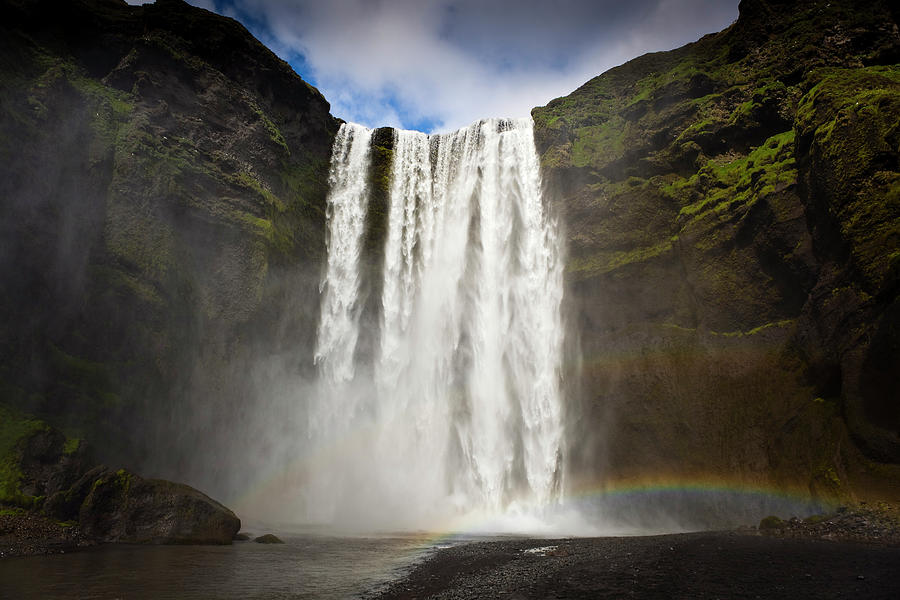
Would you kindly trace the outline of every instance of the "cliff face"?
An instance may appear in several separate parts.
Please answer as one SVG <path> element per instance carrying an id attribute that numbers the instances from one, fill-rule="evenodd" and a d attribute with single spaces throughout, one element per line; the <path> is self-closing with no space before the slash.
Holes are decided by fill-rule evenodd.
<path id="1" fill-rule="evenodd" d="M 338 126 L 324 98 L 236 22 L 174 0 L 134 8 L 119 0 L 74 0 L 70 2 L 7 0 L 0 2 L 0 224 L 0 379 L 4 402 L 90 437 L 117 459 L 138 462 L 152 440 L 169 439 L 173 447 L 194 437 L 190 421 L 222 431 L 220 419 L 245 401 L 250 357 L 300 347 L 297 364 L 306 362 L 317 309 L 319 266 L 324 250 L 325 199 L 331 144 Z M 191 396 L 206 395 L 209 418 L 190 420 Z M 152 451 L 162 455 L 173 448 L 167 444 Z"/>
<path id="2" fill-rule="evenodd" d="M 767 0 L 743 0 L 738 21 L 724 31 L 674 51 L 646 55 L 591 80 L 570 95 L 533 111 L 546 183 L 570 235 L 567 283 L 584 358 L 580 383 L 585 420 L 572 423 L 574 471 L 584 477 L 641 478 L 667 473 L 675 477 L 722 477 L 740 483 L 809 491 L 822 498 L 896 496 L 900 455 L 900 301 L 900 179 L 898 159 L 900 100 L 900 42 L 896 10 L 887 3 L 817 2 L 784 3 Z"/>
<path id="3" fill-rule="evenodd" d="M 569 325 L 584 358 L 566 373 L 573 395 L 568 434 L 572 483 L 661 477 L 716 478 L 812 493 L 823 498 L 890 497 L 900 491 L 900 302 L 900 131 L 900 37 L 897 12 L 888 1 L 875 3 L 743 0 L 740 19 L 729 29 L 672 52 L 647 55 L 595 78 L 571 94 L 533 112 L 547 188 L 567 228 Z M 293 371 L 311 363 L 325 231 L 325 200 L 330 149 L 338 126 L 322 96 L 235 22 L 173 0 L 133 8 L 118 0 L 0 0 L 0 381 L 1 403 L 41 417 L 93 441 L 104 457 L 139 465 L 145 453 L 173 466 L 201 445 L 239 453 L 248 435 L 238 422 L 254 392 L 254 359 L 285 354 Z M 365 241 L 368 274 L 380 271 L 392 148 L 390 130 L 375 132 L 370 205 Z M 377 338 L 379 279 L 366 276 L 363 320 L 369 324 L 362 351 Z M 229 457 L 218 456 L 215 465 L 202 464 L 204 483 L 228 477 Z"/>

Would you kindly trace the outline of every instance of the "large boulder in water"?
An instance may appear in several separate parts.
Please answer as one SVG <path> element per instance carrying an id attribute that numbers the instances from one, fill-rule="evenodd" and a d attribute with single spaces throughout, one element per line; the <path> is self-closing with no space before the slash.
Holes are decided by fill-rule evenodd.
<path id="1" fill-rule="evenodd" d="M 230 544 L 240 528 L 240 521 L 229 509 L 188 485 L 153 479 L 145 479 L 123 469 L 118 471 L 105 473 L 94 482 L 80 509 L 79 520 L 83 534 L 101 541 L 158 544 Z"/>

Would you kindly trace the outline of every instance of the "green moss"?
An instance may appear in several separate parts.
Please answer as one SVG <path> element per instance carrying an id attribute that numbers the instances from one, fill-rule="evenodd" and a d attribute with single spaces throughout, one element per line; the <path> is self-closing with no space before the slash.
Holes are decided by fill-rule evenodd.
<path id="1" fill-rule="evenodd" d="M 614 117 L 599 125 L 579 128 L 575 130 L 575 138 L 573 142 L 571 158 L 573 166 L 578 167 L 597 166 L 612 161 L 622 156 L 625 152 L 626 124 L 622 117 Z"/>
<path id="2" fill-rule="evenodd" d="M 654 246 L 633 248 L 635 249 L 605 252 L 583 257 L 571 257 L 566 268 L 568 272 L 579 278 L 598 276 L 627 266 L 644 262 L 658 257 L 672 251 L 672 243 L 667 240 Z"/>
<path id="3" fill-rule="evenodd" d="M 727 337 L 743 337 L 752 336 L 774 329 L 781 329 L 793 326 L 797 321 L 794 319 L 785 319 L 774 322 L 766 323 L 758 326 L 746 331 L 724 332 L 722 333 L 710 332 L 715 335 L 721 335 Z"/>
<path id="4" fill-rule="evenodd" d="M 247 172 L 242 172 L 229 178 L 233 182 L 239 185 L 247 188 L 253 191 L 261 197 L 266 204 L 274 206 L 277 210 L 284 210 L 285 206 L 283 202 L 269 190 L 254 176 Z"/>
<path id="5" fill-rule="evenodd" d="M 122 490 L 124 494 L 128 495 L 127 494 L 130 489 L 131 484 L 133 479 L 133 475 L 124 469 L 119 469 L 115 474 L 115 485 Z"/>
<path id="6" fill-rule="evenodd" d="M 283 135 L 279 129 L 269 117 L 265 113 L 261 108 L 254 104 L 251 108 L 253 112 L 260 121 L 267 132 L 270 139 L 284 150 L 286 154 L 290 155 L 290 151 Z"/>
<path id="7" fill-rule="evenodd" d="M 829 516 L 821 514 L 812 515 L 803 519 L 804 523 L 813 525 L 821 523 L 828 520 Z"/>
<path id="8" fill-rule="evenodd" d="M 156 288 L 152 284 L 120 268 L 109 267 L 100 265 L 90 267 L 91 274 L 97 281 L 102 283 L 104 291 L 110 291 L 136 299 L 142 304 L 151 309 L 162 309 L 165 305 L 165 301 Z"/>
<path id="9" fill-rule="evenodd" d="M 301 257 L 306 257 L 311 260 L 316 260 L 324 253 L 324 225 L 325 221 L 324 206 L 320 202 L 325 198 L 325 188 L 314 181 L 309 184 L 305 175 L 285 175 L 283 179 L 299 191 L 287 195 L 287 206 L 283 211 L 268 206 L 266 217 L 271 224 L 270 234 L 267 238 L 276 260 L 287 260 L 294 261 Z M 306 171 L 305 167 L 291 171 Z M 328 173 L 326 168 L 322 173 Z"/>
<path id="10" fill-rule="evenodd" d="M 38 432 L 48 430 L 49 426 L 42 421 L 27 416 L 3 405 L 0 405 L 0 503 L 9 504 L 30 509 L 36 502 L 35 497 L 23 494 L 20 487 L 23 475 L 19 467 L 20 453 L 21 444 L 31 436 Z"/>
<path id="11" fill-rule="evenodd" d="M 774 515 L 771 515 L 764 518 L 760 521 L 759 528 L 761 530 L 765 530 L 780 529 L 785 527 L 785 522 L 780 518 Z"/>
<path id="12" fill-rule="evenodd" d="M 833 466 L 829 465 L 821 468 L 816 474 L 815 477 L 820 480 L 825 482 L 826 484 L 835 488 L 840 488 L 842 484 Z"/>
<path id="13" fill-rule="evenodd" d="M 63 448 L 63 452 L 65 455 L 69 455 L 73 454 L 78 451 L 81 445 L 83 440 L 78 438 L 70 437 L 72 438 L 67 438 Z"/>
<path id="14" fill-rule="evenodd" d="M 247 226 L 246 228 L 269 241 L 272 241 L 274 237 L 274 229 L 271 221 L 262 217 L 258 217 L 245 211 L 238 210 L 234 210 L 227 213 L 236 223 Z"/>
<path id="15" fill-rule="evenodd" d="M 662 192 L 677 201 L 686 199 L 694 200 L 681 207 L 679 215 L 682 229 L 694 219 L 705 216 L 711 211 L 717 211 L 724 218 L 733 213 L 735 204 L 750 205 L 759 198 L 767 196 L 796 183 L 798 175 L 793 150 L 795 132 L 791 130 L 772 136 L 746 156 L 734 155 L 725 155 L 711 159 L 694 175 L 689 178 L 680 178 L 661 187 Z"/>
<path id="16" fill-rule="evenodd" d="M 682 143 L 695 138 L 699 135 L 706 133 L 713 128 L 714 122 L 709 119 L 701 119 L 692 123 L 685 129 L 681 132 L 676 140 L 676 143 Z"/>
<path id="17" fill-rule="evenodd" d="M 817 83 L 801 100 L 798 106 L 797 132 L 810 146 L 811 166 L 818 179 L 810 183 L 821 189 L 827 215 L 839 228 L 843 238 L 851 249 L 854 266 L 867 281 L 868 293 L 875 294 L 893 269 L 900 246 L 900 173 L 890 166 L 890 156 L 895 156 L 900 135 L 900 65 L 854 69 L 825 69 L 816 73 Z"/>
<path id="18" fill-rule="evenodd" d="M 48 116 L 46 102 L 49 97 L 59 94 L 59 89 L 67 87 L 80 96 L 80 101 L 91 118 L 91 127 L 95 135 L 89 141 L 87 146 L 84 150 L 93 164 L 109 158 L 119 128 L 128 118 L 134 108 L 133 97 L 129 94 L 117 89 L 106 86 L 101 82 L 88 76 L 81 67 L 67 59 L 49 55 L 38 51 L 34 56 L 35 63 L 43 70 L 42 74 L 33 81 L 27 93 L 27 101 L 32 110 L 32 115 L 40 120 Z"/>

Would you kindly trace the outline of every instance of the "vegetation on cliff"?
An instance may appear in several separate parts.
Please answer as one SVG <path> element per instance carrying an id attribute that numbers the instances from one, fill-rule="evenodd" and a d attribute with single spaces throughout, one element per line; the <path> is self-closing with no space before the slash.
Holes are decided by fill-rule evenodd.
<path id="1" fill-rule="evenodd" d="M 900 235 L 900 177 L 898 173 L 900 44 L 896 11 L 886 2 L 869 3 L 864 10 L 852 2 L 743 0 L 738 21 L 724 31 L 674 51 L 646 55 L 599 76 L 572 93 L 533 111 L 546 182 L 569 229 L 568 280 L 586 359 L 586 405 L 594 418 L 573 426 L 594 442 L 572 450 L 576 460 L 595 469 L 611 466 L 607 476 L 634 476 L 669 469 L 686 477 L 727 476 L 737 483 L 795 489 L 825 498 L 896 495 L 900 444 L 898 288 Z"/>
<path id="2" fill-rule="evenodd" d="M 3 213 L 0 272 L 5 287 L 0 297 L 0 381 L 4 403 L 39 415 L 77 434 L 108 441 L 99 450 L 139 461 L 150 440 L 175 436 L 170 428 L 191 411 L 191 396 L 217 394 L 222 404 L 243 401 L 247 383 L 235 375 L 246 370 L 255 340 L 265 340 L 270 352 L 278 353 L 286 339 L 302 341 L 314 331 L 319 264 L 324 251 L 325 198 L 331 143 L 338 126 L 324 98 L 234 21 L 174 0 L 134 7 L 114 0 L 32 1 L 4 0 L 0 5 L 0 207 Z M 298 302 L 305 310 L 287 310 Z"/>

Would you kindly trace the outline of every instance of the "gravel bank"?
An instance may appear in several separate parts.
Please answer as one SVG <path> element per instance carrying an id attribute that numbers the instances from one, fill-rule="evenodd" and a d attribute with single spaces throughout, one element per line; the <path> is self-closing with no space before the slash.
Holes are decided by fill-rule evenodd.
<path id="1" fill-rule="evenodd" d="M 69 525 L 60 523 L 42 516 L 30 513 L 20 514 L 0 514 L 0 558 L 61 553 L 69 552 L 93 543 L 83 537 L 80 528 L 75 524 Z"/>
<path id="2" fill-rule="evenodd" d="M 382 600 L 423 598 L 452 599 L 508 598 L 513 599 L 563 598 L 572 599 L 623 598 L 767 598 L 813 599 L 841 598 L 900 599 L 900 547 L 845 541 L 772 537 L 746 532 L 706 532 L 660 536 L 483 542 L 444 549 L 376 597 Z"/>

